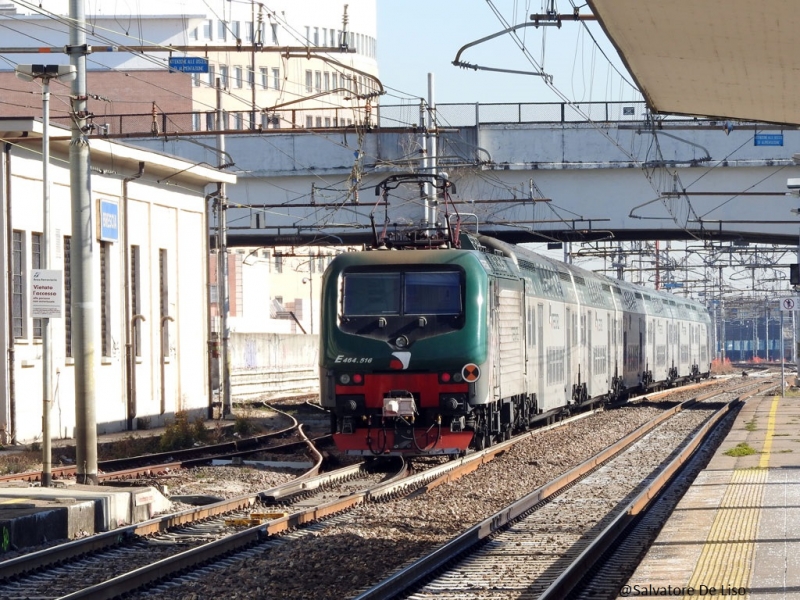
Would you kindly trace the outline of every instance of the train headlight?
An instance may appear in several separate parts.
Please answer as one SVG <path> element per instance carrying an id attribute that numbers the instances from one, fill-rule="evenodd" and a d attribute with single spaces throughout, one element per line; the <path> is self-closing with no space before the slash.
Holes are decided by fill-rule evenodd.
<path id="1" fill-rule="evenodd" d="M 360 373 L 351 374 L 349 373 L 340 373 L 337 377 L 337 382 L 341 385 L 347 385 L 358 386 L 363 385 L 364 381 L 364 375 Z"/>
<path id="2" fill-rule="evenodd" d="M 443 383 L 449 383 L 451 380 L 451 375 L 448 373 L 441 373 L 440 376 L 440 381 Z"/>
<path id="3" fill-rule="evenodd" d="M 404 348 L 408 346 L 408 338 L 405 338 L 407 337 L 400 335 L 395 341 L 395 345 L 399 348 Z"/>
<path id="4" fill-rule="evenodd" d="M 459 372 L 458 372 L 453 375 L 453 381 L 457 383 L 461 383 L 463 381 L 463 377 L 461 373 Z"/>

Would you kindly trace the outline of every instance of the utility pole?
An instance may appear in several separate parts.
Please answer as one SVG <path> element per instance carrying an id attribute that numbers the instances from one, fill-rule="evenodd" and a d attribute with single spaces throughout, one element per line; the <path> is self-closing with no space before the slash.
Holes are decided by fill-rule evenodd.
<path id="1" fill-rule="evenodd" d="M 218 269 L 218 305 L 220 312 L 221 361 L 220 368 L 220 397 L 223 417 L 232 414 L 229 354 L 229 341 L 230 337 L 228 325 L 229 301 L 228 277 L 227 242 L 227 207 L 226 184 L 222 182 L 218 184 L 219 228 Z M 216 95 L 217 107 L 216 112 L 217 130 L 221 132 L 226 128 L 222 106 L 222 93 L 221 78 L 216 79 Z M 217 136 L 217 144 L 219 168 L 223 168 L 225 164 L 225 136 L 220 132 Z"/>
<path id="2" fill-rule="evenodd" d="M 86 55 L 89 51 L 86 44 L 84 0 L 69 0 L 70 28 L 69 45 L 66 49 L 77 76 L 72 82 L 71 93 L 72 99 L 71 140 L 69 152 L 72 224 L 71 260 L 72 319 L 76 424 L 76 457 L 77 483 L 88 484 L 97 483 L 97 440 L 95 402 L 95 352 L 93 269 L 94 227 L 92 215 L 89 144 L 85 136 L 87 109 L 86 80 Z"/>
<path id="3" fill-rule="evenodd" d="M 434 74 L 429 72 L 427 76 L 428 88 L 426 135 L 430 138 L 428 150 L 428 169 L 427 173 L 435 177 L 437 174 L 437 139 L 435 113 L 434 82 Z M 431 227 L 435 228 L 438 215 L 438 188 L 436 184 L 436 180 L 432 179 L 428 185 L 428 211 L 426 217 Z"/>

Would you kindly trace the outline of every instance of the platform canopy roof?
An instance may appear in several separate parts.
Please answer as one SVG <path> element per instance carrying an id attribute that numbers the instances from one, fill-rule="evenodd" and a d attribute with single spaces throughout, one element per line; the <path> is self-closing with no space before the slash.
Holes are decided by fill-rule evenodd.
<path id="1" fill-rule="evenodd" d="M 602 0 L 588 0 L 589 5 L 618 51 L 652 109 L 656 112 L 729 118 L 800 125 L 800 2 L 796 0 Z"/>

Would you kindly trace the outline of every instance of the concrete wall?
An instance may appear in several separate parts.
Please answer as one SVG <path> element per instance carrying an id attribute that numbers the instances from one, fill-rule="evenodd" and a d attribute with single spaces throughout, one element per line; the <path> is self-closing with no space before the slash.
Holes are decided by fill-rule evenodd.
<path id="1" fill-rule="evenodd" d="M 314 394 L 318 393 L 318 366 L 319 339 L 317 335 L 270 334 L 260 333 L 234 333 L 230 336 L 232 397 L 234 402 L 290 396 Z"/>
<path id="2" fill-rule="evenodd" d="M 440 160 L 451 163 L 440 167 L 456 185 L 459 210 L 476 214 L 483 230 L 527 233 L 527 242 L 542 240 L 531 232 L 630 231 L 629 239 L 638 239 L 638 232 L 657 232 L 664 240 L 677 233 L 685 240 L 685 230 L 776 236 L 775 243 L 795 243 L 798 224 L 789 212 L 798 202 L 785 194 L 787 178 L 800 177 L 800 169 L 791 158 L 800 148 L 800 130 L 738 124 L 728 133 L 715 121 L 678 121 L 665 123 L 655 134 L 643 122 L 486 124 L 449 133 L 439 149 Z M 238 185 L 229 192 L 232 202 L 254 207 L 228 209 L 230 222 L 254 223 L 253 214 L 261 212 L 260 228 L 238 228 L 229 232 L 229 243 L 256 246 L 263 244 L 300 244 L 316 237 L 352 242 L 353 233 L 371 237 L 369 214 L 375 205 L 374 186 L 391 174 L 416 168 L 414 162 L 405 159 L 420 142 L 418 134 L 384 132 L 367 133 L 360 148 L 364 163 L 357 204 L 350 192 L 349 177 L 354 165 L 357 136 L 349 132 L 288 133 L 227 137 L 226 147 L 242 174 Z M 417 187 L 408 185 L 391 193 L 389 218 L 392 223 L 418 222 L 422 217 Z M 213 162 L 214 154 L 186 140 L 141 140 L 148 147 L 199 161 Z M 756 132 L 783 133 L 783 146 L 755 146 Z M 530 203 L 532 180 L 549 202 Z M 316 206 L 307 207 L 313 184 L 326 190 L 317 194 Z M 473 146 L 456 143 L 467 137 L 475 141 Z M 385 218 L 380 207 L 378 223 Z M 307 204 L 293 209 L 291 203 Z"/>

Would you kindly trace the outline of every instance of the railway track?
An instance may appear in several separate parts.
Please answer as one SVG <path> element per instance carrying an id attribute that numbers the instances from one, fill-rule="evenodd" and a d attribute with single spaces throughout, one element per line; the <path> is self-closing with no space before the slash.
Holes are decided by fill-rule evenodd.
<path id="1" fill-rule="evenodd" d="M 288 483 L 257 494 L 228 500 L 40 551 L 0 563 L 0 586 L 3 598 L 112 598 L 209 562 L 217 564 L 219 556 L 237 552 L 240 559 L 253 552 L 263 552 L 263 546 L 288 543 L 275 536 L 317 522 L 291 535 L 313 535 L 316 529 L 328 526 L 322 519 L 333 517 L 331 524 L 350 518 L 345 511 L 364 502 L 381 502 L 413 493 L 422 493 L 473 471 L 506 451 L 516 439 L 456 461 L 438 460 L 426 465 L 417 465 L 415 473 L 403 463 L 390 478 L 370 471 L 362 464 L 343 468 L 324 475 L 307 474 Z M 554 428 L 587 417 L 586 413 L 550 427 Z M 98 574 L 99 581 L 93 581 L 87 574 Z"/>
<path id="2" fill-rule="evenodd" d="M 589 460 L 481 522 L 446 544 L 357 596 L 357 600 L 400 597 L 421 600 L 428 598 L 456 597 L 463 599 L 491 597 L 496 599 L 525 597 L 554 599 L 565 598 L 617 537 L 648 505 L 650 501 L 688 459 L 718 422 L 725 418 L 740 400 L 765 390 L 766 384 L 751 383 L 748 392 L 712 392 L 680 404 Z M 606 579 L 602 586 L 605 591 L 620 588 Z M 592 591 L 583 589 L 590 597 Z"/>
<path id="3" fill-rule="evenodd" d="M 288 484 L 254 495 L 229 500 L 76 542 L 0 564 L 0 587 L 3 598 L 44 597 L 66 596 L 50 584 L 41 583 L 55 562 L 75 561 L 71 556 L 100 551 L 93 549 L 111 546 L 110 554 L 85 564 L 70 562 L 73 566 L 57 569 L 56 580 L 67 581 L 69 573 L 102 573 L 102 582 L 98 585 L 71 592 L 65 597 L 84 598 L 111 598 L 166 578 L 172 582 L 160 584 L 149 593 L 171 597 L 186 581 L 171 575 L 204 564 L 218 565 L 223 554 L 236 553 L 224 565 L 251 556 L 262 555 L 267 548 L 293 543 L 305 536 L 314 536 L 327 527 L 336 527 L 354 519 L 347 509 L 368 503 L 421 495 L 475 470 L 495 457 L 503 455 L 522 438 L 516 438 L 460 460 L 420 465 L 413 476 L 396 475 L 390 482 L 365 481 L 358 474 L 364 467 L 356 466 L 319 476 L 309 473 Z M 146 566 L 130 571 L 137 562 L 131 556 L 144 551 Z M 592 415 L 588 413 L 552 427 L 579 421 Z M 547 428 L 525 434 L 524 439 L 544 432 Z M 164 558 L 155 562 L 156 552 L 169 554 Z M 194 570 L 193 581 L 202 576 Z M 84 576 L 80 583 L 85 586 L 89 583 Z M 339 482 L 333 484 L 328 476 Z"/>
<path id="4" fill-rule="evenodd" d="M 289 424 L 285 427 L 263 434 L 221 443 L 145 455 L 102 461 L 98 462 L 98 481 L 107 482 L 148 477 L 170 472 L 178 469 L 209 465 L 214 461 L 232 460 L 246 457 L 259 453 L 282 455 L 306 452 L 319 458 L 318 450 L 333 448 L 332 435 L 323 435 L 313 439 L 308 438 L 303 429 L 303 425 L 293 416 L 273 408 L 284 415 Z M 41 471 L 31 471 L 0 476 L 0 486 L 3 482 L 16 481 L 39 482 L 41 478 Z M 76 466 L 53 466 L 52 475 L 55 481 L 74 477 L 76 473 Z"/>
<path id="5" fill-rule="evenodd" d="M 0 563 L 0 585 L 3 599 L 43 598 L 110 598 L 223 554 L 246 547 L 270 535 L 274 535 L 326 516 L 332 510 L 338 513 L 341 496 L 355 499 L 365 495 L 379 483 L 387 483 L 407 475 L 407 466 L 401 463 L 389 478 L 382 472 L 364 469 L 364 465 L 354 465 L 323 475 L 308 474 L 291 482 L 259 494 L 238 497 L 83 539 Z"/>

